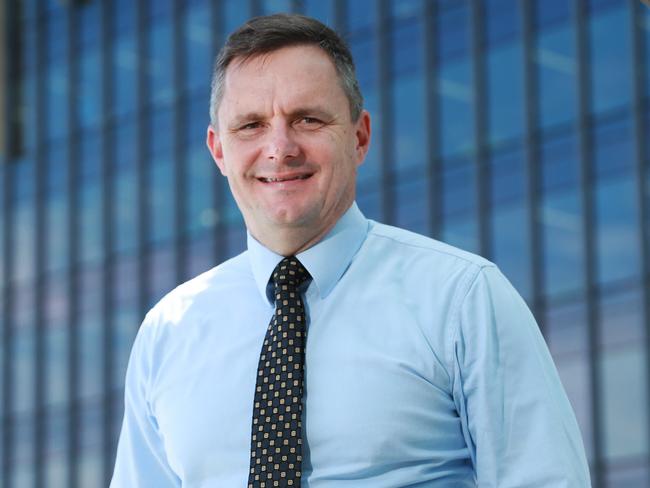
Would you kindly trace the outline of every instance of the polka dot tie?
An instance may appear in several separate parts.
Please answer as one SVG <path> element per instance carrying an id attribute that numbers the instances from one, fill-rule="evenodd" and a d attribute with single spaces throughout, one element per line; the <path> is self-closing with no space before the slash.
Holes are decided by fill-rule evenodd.
<path id="1" fill-rule="evenodd" d="M 250 467 L 248 488 L 259 488 L 300 486 L 302 453 L 301 427 L 304 350 L 306 335 L 305 323 L 306 317 L 299 290 L 300 285 L 312 277 L 294 256 L 283 259 L 276 267 L 272 277 L 275 290 L 275 312 L 267 330 L 260 356 L 254 401 Z"/>

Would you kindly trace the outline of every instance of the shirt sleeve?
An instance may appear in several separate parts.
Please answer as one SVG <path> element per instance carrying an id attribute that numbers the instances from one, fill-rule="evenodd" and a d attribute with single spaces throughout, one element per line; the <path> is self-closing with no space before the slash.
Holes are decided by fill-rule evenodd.
<path id="1" fill-rule="evenodd" d="M 458 310 L 452 356 L 454 369 L 453 394 L 461 420 L 463 432 L 474 464 L 478 485 L 483 488 L 546 487 L 590 487 L 589 470 L 579 429 L 575 417 L 539 328 L 524 301 L 495 266 L 485 266 L 476 273 Z"/>
<path id="2" fill-rule="evenodd" d="M 147 396 L 151 367 L 147 348 L 151 346 L 148 342 L 151 338 L 146 323 L 140 328 L 132 349 L 127 369 L 125 385 L 125 411 L 117 451 L 115 466 L 110 488 L 143 488 L 147 487 L 168 488 L 181 486 L 180 480 L 168 464 L 164 447 L 156 420 L 151 411 Z"/>

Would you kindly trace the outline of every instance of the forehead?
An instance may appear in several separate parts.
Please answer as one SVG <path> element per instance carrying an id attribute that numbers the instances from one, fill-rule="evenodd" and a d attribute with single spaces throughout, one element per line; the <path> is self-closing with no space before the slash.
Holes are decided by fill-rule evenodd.
<path id="1" fill-rule="evenodd" d="M 309 45 L 299 45 L 287 47 L 245 59 L 234 59 L 227 68 L 224 83 L 224 92 L 221 106 L 228 105 L 229 107 L 234 104 L 239 107 L 266 102 L 312 101 L 314 98 L 336 104 L 341 98 L 348 102 L 341 87 L 335 65 L 327 53 L 317 46 Z"/>

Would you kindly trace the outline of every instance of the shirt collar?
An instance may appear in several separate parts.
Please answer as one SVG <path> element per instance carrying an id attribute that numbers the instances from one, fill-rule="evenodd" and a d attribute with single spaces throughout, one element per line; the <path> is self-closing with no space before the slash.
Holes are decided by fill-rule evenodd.
<path id="1" fill-rule="evenodd" d="M 355 202 L 323 239 L 313 246 L 298 254 L 297 257 L 310 274 L 321 298 L 325 298 L 332 290 L 342 276 L 365 239 L 368 231 L 369 223 L 359 209 Z M 266 300 L 273 303 L 272 296 L 268 294 L 267 288 L 272 272 L 283 257 L 266 248 L 249 233 L 247 233 L 247 243 L 249 257 L 255 281 L 259 291 Z"/>

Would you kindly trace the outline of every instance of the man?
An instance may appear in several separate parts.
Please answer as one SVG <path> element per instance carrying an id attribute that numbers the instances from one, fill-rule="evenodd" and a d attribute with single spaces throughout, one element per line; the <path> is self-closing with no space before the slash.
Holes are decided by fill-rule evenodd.
<path id="1" fill-rule="evenodd" d="M 149 312 L 135 340 L 127 374 L 125 412 L 112 487 L 261 487 L 284 486 L 323 487 L 588 487 L 588 469 L 576 421 L 539 330 L 524 302 L 492 263 L 434 240 L 365 219 L 354 202 L 356 172 L 370 147 L 370 116 L 363 108 L 350 51 L 334 32 L 313 19 L 291 14 L 254 18 L 230 36 L 220 54 L 215 68 L 207 144 L 243 215 L 248 231 L 248 250 L 174 290 Z"/>

